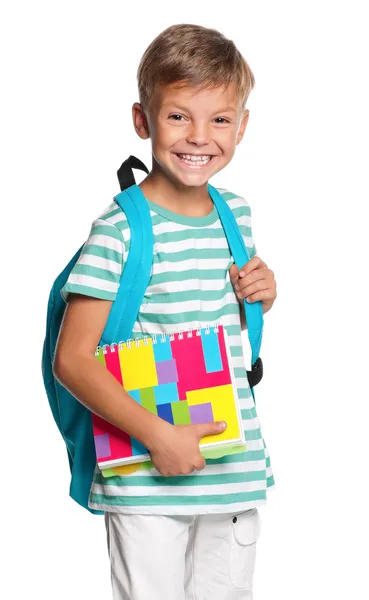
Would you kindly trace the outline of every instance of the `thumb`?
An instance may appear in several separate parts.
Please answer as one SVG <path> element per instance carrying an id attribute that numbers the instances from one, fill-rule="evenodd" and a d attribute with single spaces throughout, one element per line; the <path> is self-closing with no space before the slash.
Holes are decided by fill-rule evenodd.
<path id="1" fill-rule="evenodd" d="M 236 264 L 233 264 L 230 268 L 230 276 L 232 284 L 235 285 L 235 282 L 236 284 L 238 278 L 239 270 Z"/>
<path id="2" fill-rule="evenodd" d="M 227 427 L 227 423 L 223 421 L 218 422 L 212 422 L 194 425 L 196 429 L 196 433 L 199 439 L 205 436 L 219 434 L 223 432 Z"/>

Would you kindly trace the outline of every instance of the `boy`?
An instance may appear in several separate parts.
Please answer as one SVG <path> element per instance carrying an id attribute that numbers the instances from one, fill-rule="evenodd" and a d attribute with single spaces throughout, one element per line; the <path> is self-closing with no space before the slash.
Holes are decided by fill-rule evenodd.
<path id="1" fill-rule="evenodd" d="M 175 426 L 164 421 L 138 404 L 93 356 L 118 288 L 120 276 L 129 251 L 130 231 L 122 210 L 113 202 L 94 223 L 84 249 L 63 290 L 68 303 L 54 362 L 54 371 L 59 380 L 88 408 L 128 433 L 149 449 L 154 468 L 107 479 L 96 469 L 89 502 L 91 508 L 105 511 L 114 600 L 222 600 L 251 599 L 256 542 L 260 528 L 257 506 L 265 502 L 267 488 L 274 485 L 267 451 L 261 433 L 242 355 L 241 320 L 245 326 L 243 298 L 262 301 L 264 313 L 271 308 L 277 294 L 273 273 L 257 256 L 252 238 L 249 205 L 241 198 L 221 189 L 232 210 L 249 249 L 251 259 L 240 273 L 234 264 L 217 212 L 207 190 L 208 179 L 228 164 L 244 134 L 249 114 L 244 105 L 254 84 L 253 74 L 233 43 L 214 30 L 192 25 L 177 25 L 167 29 L 154 40 L 143 55 L 138 72 L 140 102 L 133 105 L 133 122 L 138 135 L 152 143 L 152 170 L 140 186 L 150 206 L 154 236 L 154 253 L 151 277 L 132 334 L 132 339 L 222 323 L 227 330 L 248 448 L 245 453 L 205 461 L 199 451 L 199 441 L 204 436 L 221 432 L 227 425 L 222 423 Z"/>

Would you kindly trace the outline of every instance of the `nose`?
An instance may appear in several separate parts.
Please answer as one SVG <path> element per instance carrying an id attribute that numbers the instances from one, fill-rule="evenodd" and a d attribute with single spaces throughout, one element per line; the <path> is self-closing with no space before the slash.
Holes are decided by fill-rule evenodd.
<path id="1" fill-rule="evenodd" d="M 186 136 L 186 141 L 192 145 L 201 146 L 209 144 L 210 140 L 210 132 L 208 124 L 204 123 L 196 122 L 198 123 L 192 122 Z"/>

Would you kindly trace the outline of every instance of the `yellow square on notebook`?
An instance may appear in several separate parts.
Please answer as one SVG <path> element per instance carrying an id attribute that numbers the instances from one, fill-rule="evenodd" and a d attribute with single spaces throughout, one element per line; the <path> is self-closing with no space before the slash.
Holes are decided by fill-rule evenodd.
<path id="1" fill-rule="evenodd" d="M 212 407 L 214 421 L 227 421 L 227 428 L 223 433 L 207 436 L 203 438 L 202 443 L 220 442 L 221 441 L 240 437 L 240 430 L 237 412 L 232 385 L 231 384 L 211 388 L 192 391 L 188 391 L 186 394 L 189 407 L 199 404 L 210 402 Z"/>
<path id="2" fill-rule="evenodd" d="M 129 344 L 129 348 L 125 342 L 119 350 L 119 357 L 124 390 L 128 391 L 150 387 L 158 386 L 158 378 L 156 368 L 152 338 L 147 338 L 146 343 L 141 339 L 138 344 L 133 340 Z"/>

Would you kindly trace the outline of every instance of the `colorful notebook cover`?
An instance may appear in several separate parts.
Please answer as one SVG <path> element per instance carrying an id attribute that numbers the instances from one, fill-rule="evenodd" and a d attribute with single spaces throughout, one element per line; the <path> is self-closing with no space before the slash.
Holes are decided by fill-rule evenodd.
<path id="1" fill-rule="evenodd" d="M 220 326 L 200 328 L 187 332 L 149 336 L 139 339 L 97 348 L 96 357 L 113 375 L 130 395 L 144 407 L 165 420 L 175 425 L 202 423 L 223 420 L 227 422 L 227 430 L 215 436 L 207 436 L 200 441 L 201 452 L 206 456 L 212 448 L 222 450 L 221 455 L 245 449 L 245 441 L 236 387 L 231 362 L 226 330 Z M 93 413 L 92 419 L 96 453 L 98 465 L 106 476 L 116 474 L 111 469 L 124 465 L 132 465 L 126 468 L 127 474 L 144 465 L 136 464 L 151 459 L 148 451 L 142 444 Z"/>

